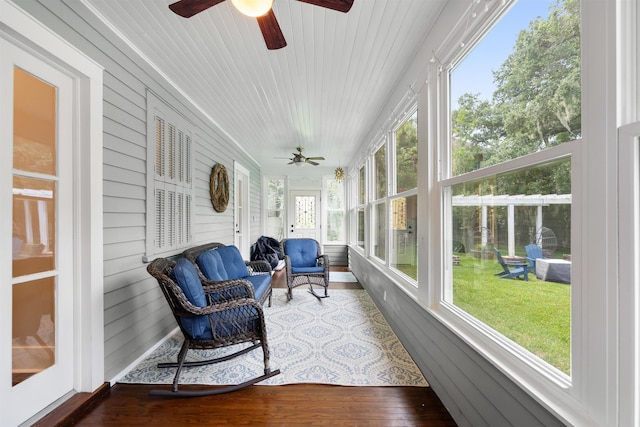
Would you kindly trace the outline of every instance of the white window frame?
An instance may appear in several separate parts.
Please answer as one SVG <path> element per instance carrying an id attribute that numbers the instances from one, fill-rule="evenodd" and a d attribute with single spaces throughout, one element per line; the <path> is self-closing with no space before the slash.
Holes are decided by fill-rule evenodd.
<path id="1" fill-rule="evenodd" d="M 288 184 L 287 177 L 283 175 L 281 176 L 267 176 L 263 177 L 263 207 L 265 214 L 263 224 L 263 230 L 267 230 L 267 223 L 270 211 L 276 211 L 280 210 L 282 213 L 282 226 L 283 224 L 282 236 L 269 236 L 277 239 L 278 240 L 285 238 L 287 229 L 286 225 L 287 221 L 286 214 L 287 216 L 287 206 Z M 284 189 L 283 206 L 279 209 L 271 208 L 269 205 L 269 185 L 271 180 L 282 180 Z"/>
<path id="2" fill-rule="evenodd" d="M 619 198 L 618 216 L 619 252 L 618 263 L 620 283 L 620 343 L 620 363 L 622 375 L 626 380 L 619 385 L 621 425 L 640 425 L 640 369 L 640 266 L 637 261 L 640 257 L 640 121 L 623 126 L 619 129 L 618 156 L 619 173 L 618 178 L 618 193 L 626 196 Z"/>
<path id="3" fill-rule="evenodd" d="M 616 198 L 605 186 L 596 184 L 612 171 L 603 147 L 607 146 L 606 128 L 611 126 L 610 122 L 603 124 L 600 100 L 612 95 L 611 86 L 602 84 L 608 74 L 603 69 L 607 67 L 601 60 L 602 52 L 612 46 L 596 40 L 602 33 L 597 31 L 590 35 L 589 29 L 602 25 L 601 18 L 616 5 L 582 0 L 581 4 L 583 96 L 582 101 L 584 140 L 575 141 L 457 177 L 449 178 L 449 132 L 450 126 L 449 73 L 481 36 L 514 2 L 489 4 L 488 11 L 470 24 L 468 19 L 462 19 L 458 28 L 453 30 L 444 44 L 436 53 L 437 57 L 429 68 L 438 112 L 432 113 L 432 119 L 438 123 L 437 143 L 430 145 L 430 154 L 439 160 L 439 170 L 429 172 L 435 186 L 430 208 L 441 213 L 433 219 L 443 235 L 429 246 L 430 252 L 442 254 L 429 275 L 442 286 L 429 289 L 426 307 L 436 317 L 560 419 L 575 425 L 607 425 L 616 418 L 615 401 L 616 381 L 611 374 L 617 365 L 611 358 L 617 351 L 611 339 L 615 330 L 613 316 L 603 309 L 603 296 L 616 294 L 605 284 L 616 274 L 612 271 L 605 274 L 606 245 L 613 241 L 602 242 L 606 225 L 607 212 L 611 209 L 603 200 Z M 446 189 L 452 185 L 534 165 L 563 156 L 570 156 L 572 165 L 572 281 L 579 285 L 573 286 L 571 299 L 572 373 L 570 378 L 448 302 L 450 288 L 444 285 L 450 264 L 445 257 L 451 253 L 451 242 L 447 242 L 450 212 Z M 595 238 L 587 229 L 599 231 L 601 238 Z M 594 173 L 595 159 L 599 159 L 600 171 Z M 599 240 L 600 247 L 593 246 Z"/>
<path id="4" fill-rule="evenodd" d="M 390 131 L 387 158 L 388 156 L 388 173 L 387 177 L 389 188 L 387 199 L 387 256 L 386 264 L 393 273 L 397 275 L 402 284 L 408 284 L 414 291 L 418 285 L 418 281 L 391 266 L 391 260 L 392 254 L 390 254 L 393 229 L 391 225 L 392 217 L 392 206 L 394 200 L 416 196 L 418 205 L 420 197 L 418 191 L 418 175 L 416 170 L 416 187 L 402 192 L 398 192 L 397 183 L 398 182 L 396 133 L 401 126 L 411 118 L 414 114 L 418 115 L 418 107 L 415 95 L 408 97 L 407 106 L 405 110 L 404 114 L 398 116 Z M 418 149 L 420 145 L 420 136 L 418 132 Z M 418 242 L 416 239 L 416 252 L 418 249 Z M 412 233 L 418 233 L 416 228 Z M 419 149 L 418 154 L 421 154 Z"/>
<path id="5" fill-rule="evenodd" d="M 146 251 L 143 261 L 147 262 L 156 256 L 172 254 L 190 246 L 193 241 L 194 208 L 195 204 L 194 181 L 194 169 L 195 129 L 189 121 L 151 91 L 147 91 L 147 174 Z M 163 126 L 164 130 L 160 137 L 157 133 L 156 124 Z M 158 142 L 165 153 L 157 153 Z M 162 141 L 157 141 L 158 136 Z M 164 224 L 158 222 L 163 220 Z"/>
<path id="6" fill-rule="evenodd" d="M 398 117 L 390 131 L 390 142 L 389 146 L 390 164 L 389 174 L 390 184 L 390 196 L 401 196 L 406 197 L 418 193 L 417 178 L 417 170 L 416 173 L 416 187 L 402 192 L 398 192 L 397 165 L 397 148 L 396 133 L 413 115 L 418 113 L 418 106 L 415 98 L 411 98 L 412 102 L 409 104 L 410 106 L 404 114 Z M 420 136 L 418 133 L 418 148 L 420 144 Z"/>
<path id="7" fill-rule="evenodd" d="M 368 202 L 365 209 L 365 220 L 368 225 L 368 231 L 365 227 L 365 242 L 369 242 L 367 254 L 372 261 L 387 266 L 388 262 L 389 236 L 389 210 L 388 199 L 390 186 L 389 171 L 390 164 L 389 153 L 389 138 L 387 133 L 371 148 L 371 153 L 368 157 L 369 163 L 369 174 L 365 174 L 365 181 L 368 182 Z M 376 154 L 383 147 L 385 151 L 385 173 L 386 187 L 382 196 L 376 199 L 377 183 L 377 176 L 378 170 L 376 166 Z M 379 204 L 385 204 L 385 217 L 384 230 L 380 231 L 377 226 L 377 219 L 376 210 Z M 384 250 L 385 258 L 383 259 L 375 255 L 375 241 L 377 236 L 382 233 L 384 237 Z M 367 213 L 369 213 L 367 220 Z"/>
<path id="8" fill-rule="evenodd" d="M 346 223 L 347 213 L 347 189 L 346 180 L 343 180 L 337 184 L 342 186 L 343 199 L 342 208 L 340 209 L 330 209 L 328 205 L 329 195 L 329 187 L 328 185 L 329 181 L 336 181 L 335 176 L 324 175 L 322 181 L 322 192 L 325 196 L 321 198 L 321 211 L 325 218 L 325 224 L 328 224 L 323 229 L 323 237 L 324 245 L 345 245 L 348 238 L 347 233 Z M 342 228 L 343 232 L 342 233 L 343 239 L 333 241 L 329 241 L 328 236 L 329 212 L 343 212 Z"/>
<path id="9" fill-rule="evenodd" d="M 353 186 L 353 221 L 351 222 L 353 225 L 353 236 L 352 243 L 355 250 L 364 255 L 366 252 L 368 246 L 367 242 L 368 228 L 367 215 L 368 191 L 367 187 L 369 180 L 367 174 L 367 169 L 366 162 L 362 162 L 356 169 L 353 176 L 354 183 Z M 363 226 L 364 225 L 363 247 L 360 246 L 358 240 L 359 214 L 360 210 L 362 210 L 364 214 Z M 363 171 L 364 181 L 362 184 L 365 188 L 361 188 L 361 170 Z M 361 194 L 364 194 L 364 200 L 361 200 Z"/>

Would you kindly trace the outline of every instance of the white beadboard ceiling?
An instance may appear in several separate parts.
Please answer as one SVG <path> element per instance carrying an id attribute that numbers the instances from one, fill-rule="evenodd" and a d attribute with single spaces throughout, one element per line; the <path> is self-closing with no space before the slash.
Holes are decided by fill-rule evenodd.
<path id="1" fill-rule="evenodd" d="M 287 160 L 273 157 L 288 157 L 301 145 L 305 156 L 325 156 L 322 166 L 335 167 L 348 165 L 372 127 L 381 127 L 373 123 L 397 82 L 426 36 L 446 0 L 355 0 L 351 11 L 346 14 L 291 0 L 275 0 L 273 9 L 288 44 L 284 49 L 268 51 L 255 18 L 248 18 L 236 11 L 229 0 L 187 19 L 174 14 L 167 6 L 175 0 L 83 0 L 91 9 L 143 55 L 232 139 L 246 150 L 261 166 L 263 174 L 282 174 L 295 165 L 286 166 Z"/>

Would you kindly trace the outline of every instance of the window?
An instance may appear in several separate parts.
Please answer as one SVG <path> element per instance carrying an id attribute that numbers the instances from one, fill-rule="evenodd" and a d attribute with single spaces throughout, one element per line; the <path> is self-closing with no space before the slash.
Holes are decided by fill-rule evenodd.
<path id="1" fill-rule="evenodd" d="M 365 240 L 371 245 L 367 249 L 367 254 L 392 271 L 396 279 L 416 289 L 418 274 L 418 238 L 417 234 L 418 220 L 418 115 L 415 93 L 408 95 L 397 108 L 401 113 L 394 116 L 390 122 L 394 124 L 385 131 L 386 136 L 379 140 L 366 160 L 366 164 L 371 166 L 370 173 L 366 175 L 364 167 L 359 168 L 357 200 L 359 204 L 352 220 L 356 226 L 358 243 L 363 249 Z M 365 192 L 366 178 L 370 181 Z"/>
<path id="2" fill-rule="evenodd" d="M 343 243 L 345 240 L 345 224 L 344 226 L 345 215 L 344 184 L 332 178 L 325 179 L 326 193 L 326 210 L 327 220 L 325 243 Z"/>
<path id="3" fill-rule="evenodd" d="M 357 223 L 357 237 L 356 235 L 357 242 L 357 246 L 364 250 L 365 246 L 365 205 L 366 201 L 365 180 L 365 166 L 360 166 L 358 174 L 358 198 L 357 215 L 356 219 Z"/>
<path id="4" fill-rule="evenodd" d="M 378 200 L 387 196 L 387 170 L 386 163 L 387 159 L 386 154 L 386 147 L 384 143 L 376 150 L 374 157 L 374 169 L 373 173 L 374 179 L 373 192 L 374 190 L 373 199 Z"/>
<path id="5" fill-rule="evenodd" d="M 285 178 L 267 178 L 267 200 L 266 217 L 267 215 L 265 230 L 267 236 L 280 240 L 284 238 L 284 211 L 285 207 L 284 203 L 285 187 Z"/>
<path id="6" fill-rule="evenodd" d="M 394 180 L 395 184 L 395 190 L 391 196 L 390 255 L 390 266 L 402 272 L 414 280 L 418 278 L 417 251 L 417 203 L 418 199 L 417 190 L 418 141 L 417 126 L 417 111 L 414 107 L 413 111 L 405 118 L 392 134 L 394 144 L 395 170 Z"/>
<path id="7" fill-rule="evenodd" d="M 451 113 L 451 134 L 448 142 L 448 176 L 439 181 L 445 208 L 444 226 L 447 248 L 444 271 L 449 272 L 441 298 L 481 322 L 479 330 L 495 337 L 495 330 L 504 337 L 497 340 L 511 347 L 535 356 L 534 366 L 570 383 L 571 369 L 571 311 L 572 287 L 577 285 L 571 277 L 573 223 L 572 170 L 574 155 L 580 151 L 581 122 L 579 2 L 574 0 L 555 2 L 520 0 L 450 73 Z M 525 247 L 530 244 L 537 246 L 542 251 L 542 258 L 528 260 Z M 528 281 L 512 277 L 506 273 L 519 268 L 528 272 Z M 503 59 L 495 64 L 488 64 L 489 52 L 503 52 Z M 507 28 L 518 28 L 512 33 L 513 41 L 506 36 Z M 558 273 L 554 278 L 550 273 L 551 268 Z M 505 267 L 499 264 L 500 257 L 505 261 Z M 493 80 L 492 87 L 482 83 Z"/>
<path id="8" fill-rule="evenodd" d="M 147 114 L 147 153 L 148 163 L 147 186 L 147 256 L 177 250 L 188 246 L 193 240 L 192 230 L 193 218 L 193 178 L 192 165 L 193 151 L 192 126 L 178 113 L 150 92 L 147 92 L 148 109 Z"/>
<path id="9" fill-rule="evenodd" d="M 372 223 L 371 232 L 373 255 L 383 261 L 386 259 L 386 245 L 387 223 L 386 207 L 387 185 L 387 167 L 386 144 L 382 143 L 375 152 L 373 158 L 373 183 L 372 187 L 373 193 L 372 216 Z"/>
<path id="10" fill-rule="evenodd" d="M 417 126 L 417 109 L 394 131 L 395 152 L 396 174 L 396 193 L 400 193 L 417 188 L 418 143 Z"/>

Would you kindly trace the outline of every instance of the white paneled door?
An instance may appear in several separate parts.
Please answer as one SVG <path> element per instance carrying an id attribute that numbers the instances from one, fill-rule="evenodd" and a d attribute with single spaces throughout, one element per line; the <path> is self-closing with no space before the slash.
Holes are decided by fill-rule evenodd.
<path id="1" fill-rule="evenodd" d="M 321 243 L 320 199 L 320 191 L 306 190 L 293 190 L 289 192 L 288 207 L 289 205 L 288 222 L 289 220 L 287 238 L 312 238 Z"/>
<path id="2" fill-rule="evenodd" d="M 234 200 L 235 244 L 239 249 L 244 259 L 249 259 L 250 253 L 250 220 L 249 197 L 250 180 L 248 169 L 236 162 L 234 165 Z"/>
<path id="3" fill-rule="evenodd" d="M 3 220 L 0 226 L 0 284 L 0 407 L 0 425 L 17 425 L 73 390 L 74 343 L 73 194 L 72 140 L 73 86 L 71 78 L 4 39 L 0 38 L 0 138 L 2 142 L 2 154 L 0 162 L 0 216 Z"/>

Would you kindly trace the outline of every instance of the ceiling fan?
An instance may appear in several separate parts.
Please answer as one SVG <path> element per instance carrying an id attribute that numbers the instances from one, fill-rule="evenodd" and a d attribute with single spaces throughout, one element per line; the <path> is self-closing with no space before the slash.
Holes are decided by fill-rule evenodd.
<path id="1" fill-rule="evenodd" d="M 247 16 L 256 17 L 264 39 L 269 50 L 284 48 L 287 44 L 274 13 L 272 9 L 273 0 L 231 0 L 233 4 L 239 11 Z M 169 5 L 169 8 L 175 13 L 183 17 L 188 18 L 207 9 L 225 1 L 226 0 L 181 0 Z M 353 3 L 353 0 L 296 0 L 298 1 L 345 13 L 349 11 Z"/>
<path id="2" fill-rule="evenodd" d="M 287 164 L 294 164 L 297 166 L 301 166 L 307 163 L 316 166 L 320 164 L 314 160 L 325 160 L 325 157 L 305 157 L 302 153 L 302 148 L 300 147 L 295 148 L 299 153 L 294 153 L 292 158 L 285 158 L 291 161 Z M 284 158 L 286 157 L 275 157 L 278 158 Z"/>

